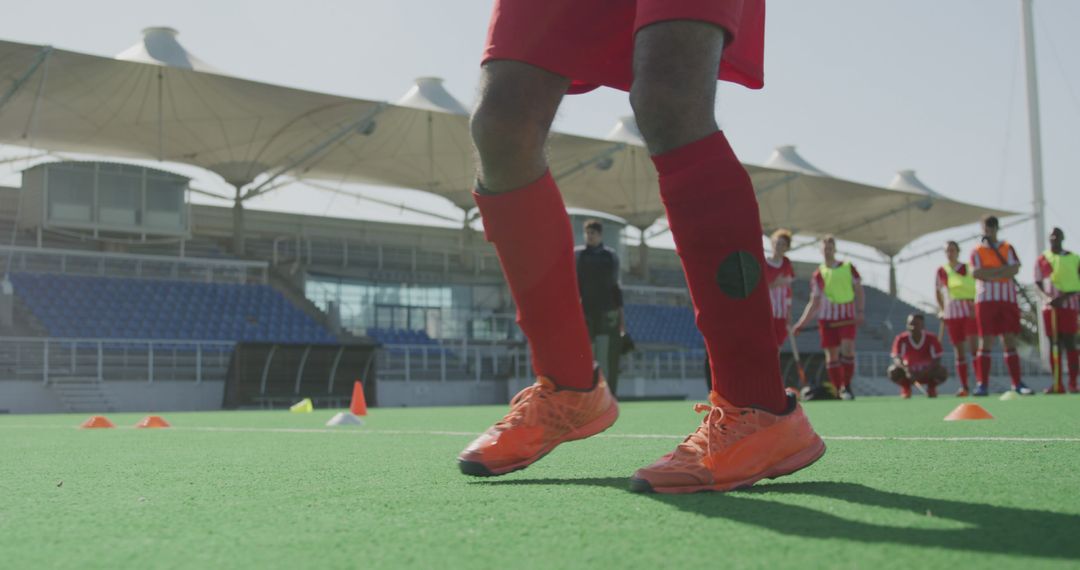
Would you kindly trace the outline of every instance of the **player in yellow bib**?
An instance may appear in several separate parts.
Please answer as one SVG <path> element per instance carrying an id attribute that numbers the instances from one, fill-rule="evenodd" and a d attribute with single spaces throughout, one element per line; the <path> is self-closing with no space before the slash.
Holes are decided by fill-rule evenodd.
<path id="1" fill-rule="evenodd" d="M 1051 369 L 1055 375 L 1055 381 L 1046 393 L 1065 393 L 1064 385 L 1056 380 L 1062 377 L 1062 353 L 1066 354 L 1068 365 L 1068 391 L 1074 393 L 1080 392 L 1077 381 L 1080 370 L 1080 354 L 1077 349 L 1076 338 L 1080 313 L 1080 255 L 1063 249 L 1064 233 L 1060 228 L 1054 228 L 1049 236 L 1050 248 L 1039 256 L 1035 269 L 1035 281 L 1043 301 L 1042 314 L 1047 335 L 1054 346 L 1051 351 Z"/>

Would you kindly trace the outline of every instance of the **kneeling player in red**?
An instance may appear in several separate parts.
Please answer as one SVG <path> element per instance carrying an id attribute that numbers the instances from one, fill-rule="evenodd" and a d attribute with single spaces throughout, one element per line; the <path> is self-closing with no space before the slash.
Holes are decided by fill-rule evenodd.
<path id="1" fill-rule="evenodd" d="M 922 314 L 910 314 L 907 320 L 907 331 L 900 334 L 894 339 L 891 353 L 893 364 L 888 371 L 889 379 L 899 385 L 902 398 L 910 398 L 912 385 L 924 386 L 927 396 L 931 398 L 937 397 L 937 386 L 945 382 L 947 378 L 947 371 L 940 363 L 943 350 L 939 340 L 934 334 L 925 331 L 925 320 Z"/>
<path id="2" fill-rule="evenodd" d="M 659 173 L 660 191 L 712 366 L 713 389 L 704 423 L 672 452 L 632 476 L 632 490 L 676 493 L 703 490 L 729 490 L 803 469 L 826 451 L 797 402 L 784 393 L 770 315 L 768 287 L 761 275 L 764 261 L 758 208 L 750 178 L 715 123 L 716 77 L 754 87 L 762 86 L 764 0 L 612 0 L 608 2 L 496 0 L 484 58 L 479 99 L 471 126 L 481 163 L 476 196 L 488 240 L 494 243 L 518 310 L 518 321 L 529 340 L 538 382 L 514 398 L 510 412 L 458 456 L 463 473 L 494 476 L 531 465 L 558 444 L 602 431 L 614 421 L 618 410 L 602 378 L 593 374 L 591 350 L 577 291 L 569 222 L 556 183 L 549 172 L 543 147 L 563 94 L 602 85 L 629 90 L 636 120 Z"/>

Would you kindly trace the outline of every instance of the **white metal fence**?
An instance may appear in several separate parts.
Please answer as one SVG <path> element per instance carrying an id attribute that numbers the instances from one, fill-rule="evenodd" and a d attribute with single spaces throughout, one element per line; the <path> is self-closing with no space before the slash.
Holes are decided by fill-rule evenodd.
<path id="1" fill-rule="evenodd" d="M 268 262 L 225 260 L 149 255 L 38 248 L 21 246 L 0 245 L 0 266 L 15 271 L 39 272 L 97 276 L 150 278 L 225 283 L 267 283 Z"/>
<path id="2" fill-rule="evenodd" d="M 0 337 L 0 380 L 36 380 L 46 384 L 67 379 L 120 380 L 151 382 L 168 380 L 197 382 L 225 380 L 234 343 L 217 341 L 108 339 Z"/>

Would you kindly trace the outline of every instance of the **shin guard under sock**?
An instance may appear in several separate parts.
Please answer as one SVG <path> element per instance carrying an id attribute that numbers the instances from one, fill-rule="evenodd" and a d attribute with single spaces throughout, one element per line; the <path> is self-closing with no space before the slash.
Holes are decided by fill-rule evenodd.
<path id="1" fill-rule="evenodd" d="M 696 324 L 703 335 L 712 367 L 712 389 L 735 406 L 755 406 L 778 414 L 788 407 L 779 371 L 779 361 L 773 332 L 769 294 L 763 275 L 764 260 L 759 212 L 751 180 L 721 131 L 701 139 L 652 158 L 658 171 L 661 196 L 695 309 Z"/>
<path id="2" fill-rule="evenodd" d="M 844 386 L 850 389 L 852 380 L 854 376 L 855 366 L 855 361 L 853 357 L 841 355 L 840 357 L 840 361 L 843 367 L 844 377 Z"/>
<path id="3" fill-rule="evenodd" d="M 1004 354 L 1004 360 L 1009 373 L 1012 385 L 1014 389 L 1020 385 L 1021 381 L 1021 374 L 1020 363 L 1018 355 L 1014 350 L 1007 350 Z"/>
<path id="4" fill-rule="evenodd" d="M 1074 390 L 1077 388 L 1078 378 L 1080 375 L 1080 350 L 1073 349 L 1066 352 L 1068 365 L 1068 376 L 1070 389 Z"/>
<path id="5" fill-rule="evenodd" d="M 988 385 L 991 367 L 991 358 L 989 352 L 979 351 L 976 356 L 975 363 L 975 369 L 977 381 L 979 384 Z"/>
<path id="6" fill-rule="evenodd" d="M 962 388 L 965 390 L 969 390 L 969 374 L 968 365 L 966 360 L 956 360 L 956 367 L 958 378 Z"/>
<path id="7" fill-rule="evenodd" d="M 474 197 L 483 219 L 485 236 L 495 247 L 517 308 L 517 321 L 529 341 L 535 373 L 548 378 L 562 388 L 587 389 L 593 387 L 593 355 L 580 301 L 573 250 L 574 244 L 569 219 L 560 193 L 549 172 L 542 178 L 522 188 L 499 194 L 474 193 Z"/>

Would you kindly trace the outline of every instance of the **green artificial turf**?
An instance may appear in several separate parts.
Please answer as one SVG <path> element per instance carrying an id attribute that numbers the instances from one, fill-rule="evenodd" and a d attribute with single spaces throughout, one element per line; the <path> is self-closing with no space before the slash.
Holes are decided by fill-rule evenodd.
<path id="1" fill-rule="evenodd" d="M 800 473 L 735 493 L 674 496 L 632 494 L 626 490 L 629 474 L 669 450 L 700 421 L 688 402 L 625 403 L 619 422 L 602 436 L 565 445 L 526 470 L 499 478 L 475 479 L 458 474 L 455 454 L 505 410 L 500 407 L 372 409 L 363 428 L 322 428 L 334 411 L 165 413 L 173 429 L 131 429 L 142 414 L 110 414 L 118 429 L 78 430 L 83 415 L 1 416 L 0 428 L 0 568 L 383 568 L 633 567 L 676 568 L 997 568 L 1078 567 L 1080 558 L 1080 396 L 1039 396 L 1015 401 L 979 400 L 997 419 L 973 422 L 942 422 L 959 400 L 866 398 L 851 402 L 813 402 L 806 409 L 830 448 L 824 459 Z M 1067 441 L 850 440 L 843 436 L 1063 438 Z M 632 434 L 668 435 L 672 438 L 617 437 Z"/>

